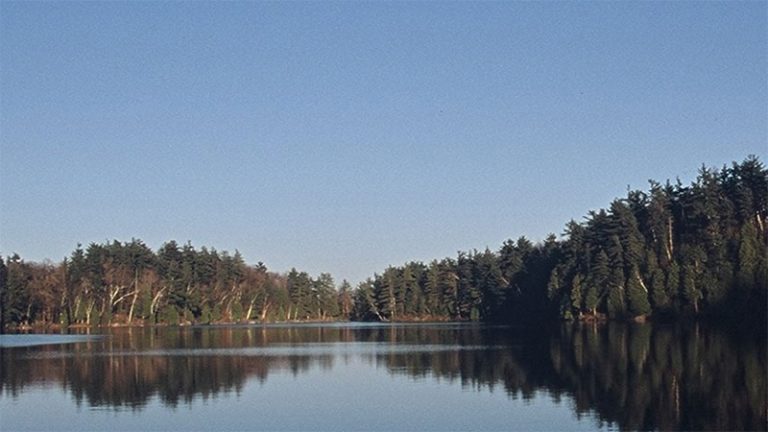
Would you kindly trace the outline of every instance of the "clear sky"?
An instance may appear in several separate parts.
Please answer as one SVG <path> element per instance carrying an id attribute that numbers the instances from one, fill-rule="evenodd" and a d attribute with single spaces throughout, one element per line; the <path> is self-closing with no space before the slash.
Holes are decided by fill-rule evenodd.
<path id="1" fill-rule="evenodd" d="M 719 166 L 755 153 L 765 162 L 768 151 L 768 2 L 281 2 L 16 2 L 0 1 L 0 254 L 18 253 L 28 260 L 61 260 L 80 243 L 139 238 L 155 249 L 169 239 L 241 252 L 248 263 L 264 261 L 271 270 L 284 271 L 293 266 L 316 274 L 322 271 L 356 282 L 392 264 L 452 256 L 459 250 L 498 248 L 504 240 L 525 235 L 536 241 L 626 193 L 627 187 L 646 189 L 648 179 L 692 181 L 700 164 Z"/>

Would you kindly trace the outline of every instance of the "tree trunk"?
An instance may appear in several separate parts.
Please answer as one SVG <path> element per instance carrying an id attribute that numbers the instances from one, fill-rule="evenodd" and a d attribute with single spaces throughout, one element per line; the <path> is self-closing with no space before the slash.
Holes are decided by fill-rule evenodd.
<path id="1" fill-rule="evenodd" d="M 248 321 L 250 320 L 250 317 L 253 310 L 255 299 L 255 297 L 249 304 L 249 306 L 245 315 L 245 320 Z"/>
<path id="2" fill-rule="evenodd" d="M 635 270 L 635 275 L 639 283 L 643 289 L 646 293 L 646 294 L 649 292 L 646 285 L 640 275 L 639 270 Z"/>
<path id="3" fill-rule="evenodd" d="M 266 316 L 271 305 L 271 303 L 267 303 L 265 299 L 265 302 L 260 315 L 260 320 L 263 322 L 266 318 Z"/>
<path id="4" fill-rule="evenodd" d="M 103 320 L 108 302 L 105 300 L 103 300 L 102 303 L 102 307 L 99 313 L 99 323 L 102 324 L 103 324 Z M 110 307 L 111 305 L 111 301 L 109 301 Z M 111 321 L 111 316 L 110 319 Z"/>
<path id="5" fill-rule="evenodd" d="M 166 288 L 167 287 L 163 287 L 163 288 L 159 290 L 153 298 L 153 299 L 150 305 L 150 316 L 154 316 L 154 314 L 156 311 L 156 307 L 159 300 L 162 296 L 163 292 Z"/>
<path id="6" fill-rule="evenodd" d="M 674 253 L 673 238 L 672 219 L 673 218 L 669 217 L 667 222 L 668 238 L 667 247 L 666 249 L 667 257 L 670 263 L 672 262 L 672 258 Z"/>
<path id="7" fill-rule="evenodd" d="M 74 316 L 76 318 L 78 316 L 81 302 L 81 298 L 78 296 L 77 295 L 75 302 L 75 306 L 73 314 L 73 318 Z M 69 321 L 72 322 L 72 320 Z"/>
<path id="8" fill-rule="evenodd" d="M 135 306 L 138 296 L 139 291 L 137 287 L 134 293 L 133 297 L 129 311 L 128 318 L 127 320 L 128 324 L 131 324 Z"/>
<path id="9" fill-rule="evenodd" d="M 91 317 L 93 309 L 95 305 L 93 301 L 90 301 L 86 310 L 86 325 L 90 326 L 91 322 Z"/>

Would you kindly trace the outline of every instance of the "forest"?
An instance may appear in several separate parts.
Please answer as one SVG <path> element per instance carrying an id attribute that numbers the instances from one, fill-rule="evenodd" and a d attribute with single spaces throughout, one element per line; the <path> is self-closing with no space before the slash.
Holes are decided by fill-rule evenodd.
<path id="1" fill-rule="evenodd" d="M 0 261 L 0 329 L 46 326 L 170 325 L 246 322 L 354 320 L 375 321 L 483 321 L 523 323 L 558 320 L 637 320 L 686 317 L 728 317 L 765 324 L 768 298 L 768 171 L 755 155 L 744 160 L 719 169 L 702 166 L 693 183 L 651 181 L 648 191 L 633 190 L 604 209 L 589 211 L 583 221 L 568 221 L 561 236 L 551 235 L 536 244 L 524 237 L 505 241 L 498 250 L 473 250 L 427 263 L 411 262 L 387 268 L 353 287 L 345 280 L 338 285 L 329 273 L 312 276 L 295 268 L 286 274 L 270 271 L 263 263 L 247 264 L 239 254 L 169 241 L 155 251 L 137 239 L 79 246 L 62 262 L 27 262 L 15 253 Z"/>

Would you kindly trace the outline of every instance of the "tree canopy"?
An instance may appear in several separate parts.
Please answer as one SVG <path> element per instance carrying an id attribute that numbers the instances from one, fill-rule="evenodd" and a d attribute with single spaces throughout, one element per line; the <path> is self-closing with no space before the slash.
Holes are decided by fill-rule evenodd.
<path id="1" fill-rule="evenodd" d="M 270 271 L 263 263 L 247 265 L 238 251 L 233 253 L 169 241 L 155 251 L 137 239 L 79 246 L 61 263 L 28 263 L 15 254 L 0 260 L 0 328 L 37 324 L 90 325 L 306 320 L 477 320 L 511 322 L 529 322 L 548 319 L 630 319 L 650 316 L 728 315 L 765 321 L 768 288 L 768 171 L 756 156 L 717 170 L 703 166 L 692 184 L 651 181 L 648 191 L 633 190 L 603 209 L 589 211 L 583 222 L 569 221 L 559 239 L 554 234 L 536 245 L 525 237 L 505 241 L 498 250 L 458 252 L 456 256 L 389 267 L 353 287 L 346 280 L 338 287 L 328 272 L 315 277 L 294 268 L 285 275 Z"/>

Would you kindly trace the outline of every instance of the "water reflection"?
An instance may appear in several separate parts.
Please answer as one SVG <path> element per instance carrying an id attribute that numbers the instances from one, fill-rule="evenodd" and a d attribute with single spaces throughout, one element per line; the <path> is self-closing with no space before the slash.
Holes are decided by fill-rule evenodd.
<path id="1" fill-rule="evenodd" d="M 502 389 L 512 398 L 532 399 L 543 391 L 556 400 L 568 395 L 575 401 L 576 414 L 594 413 L 601 421 L 617 424 L 623 429 L 693 429 L 738 430 L 766 428 L 766 346 L 762 338 L 736 338 L 723 331 L 698 327 L 668 327 L 614 324 L 606 326 L 566 326 L 547 333 L 518 329 L 452 325 L 343 326 L 303 326 L 130 329 L 116 330 L 103 340 L 89 340 L 78 344 L 0 349 L 1 360 L 0 377 L 3 397 L 17 397 L 29 386 L 56 384 L 72 395 L 80 406 L 141 410 L 155 397 L 168 407 L 230 393 L 239 394 L 249 379 L 263 384 L 271 373 L 286 372 L 298 377 L 313 368 L 343 374 L 343 366 L 354 357 L 394 375 L 417 381 L 442 380 L 459 383 L 470 392 Z"/>
<path id="2" fill-rule="evenodd" d="M 649 325 L 621 326 L 615 325 L 604 328 L 565 328 L 558 338 L 551 340 L 549 357 L 556 377 L 574 397 L 579 411 L 596 410 L 602 418 L 617 423 L 626 429 L 699 430 L 766 430 L 768 403 L 766 397 L 766 347 L 764 337 L 744 339 L 713 329 L 706 329 L 698 326 L 690 327 L 653 328 Z"/>

